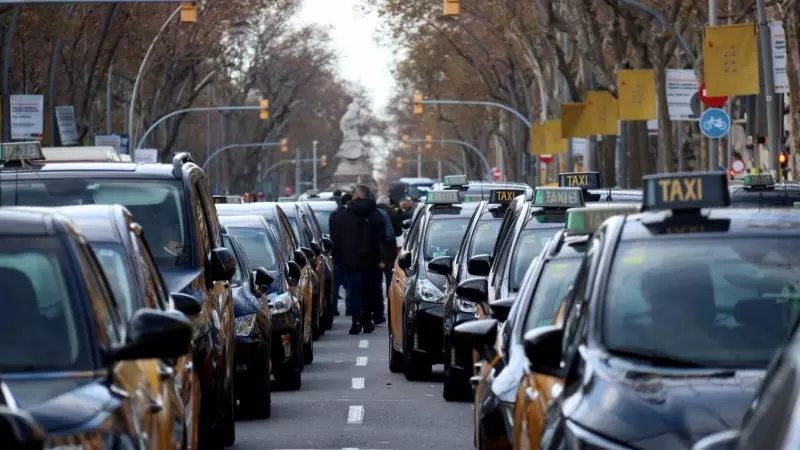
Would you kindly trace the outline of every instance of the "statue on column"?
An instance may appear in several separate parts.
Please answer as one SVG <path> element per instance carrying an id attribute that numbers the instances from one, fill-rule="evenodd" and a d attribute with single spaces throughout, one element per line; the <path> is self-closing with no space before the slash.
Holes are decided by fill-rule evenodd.
<path id="1" fill-rule="evenodd" d="M 358 127 L 363 123 L 360 106 L 355 100 L 350 103 L 346 112 L 340 120 L 340 128 L 343 134 L 343 140 L 338 153 L 336 155 L 338 162 L 333 177 L 335 187 L 348 189 L 359 183 L 363 184 L 374 185 L 370 155 L 367 152 Z"/>

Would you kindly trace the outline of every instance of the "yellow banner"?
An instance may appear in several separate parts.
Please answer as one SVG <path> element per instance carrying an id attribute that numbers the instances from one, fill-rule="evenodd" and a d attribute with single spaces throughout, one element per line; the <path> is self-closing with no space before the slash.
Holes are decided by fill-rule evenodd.
<path id="1" fill-rule="evenodd" d="M 556 155 L 561 154 L 566 154 L 567 152 L 568 140 L 563 138 L 562 124 L 562 120 L 551 120 L 544 123 L 545 129 L 546 141 L 544 154 Z"/>
<path id="2" fill-rule="evenodd" d="M 547 154 L 546 149 L 547 141 L 546 130 L 546 126 L 543 122 L 542 124 L 534 124 L 531 128 L 531 144 L 530 153 L 537 156 Z"/>
<path id="3" fill-rule="evenodd" d="M 755 24 L 738 24 L 721 26 L 705 26 L 703 32 L 703 49 L 706 96 L 712 97 L 725 96 L 752 95 L 759 93 L 758 50 L 758 44 Z"/>
<path id="4" fill-rule="evenodd" d="M 587 118 L 589 125 L 589 133 L 592 135 L 618 135 L 618 102 L 609 91 L 591 91 L 587 93 L 585 101 L 586 107 L 583 113 Z"/>
<path id="5" fill-rule="evenodd" d="M 620 70 L 617 75 L 618 79 L 618 120 L 639 121 L 652 120 L 657 118 L 655 80 L 655 75 L 653 70 Z"/>
<path id="6" fill-rule="evenodd" d="M 590 125 L 587 114 L 584 114 L 587 105 L 583 103 L 566 103 L 561 105 L 561 134 L 563 138 L 588 138 L 591 134 L 590 129 Z"/>

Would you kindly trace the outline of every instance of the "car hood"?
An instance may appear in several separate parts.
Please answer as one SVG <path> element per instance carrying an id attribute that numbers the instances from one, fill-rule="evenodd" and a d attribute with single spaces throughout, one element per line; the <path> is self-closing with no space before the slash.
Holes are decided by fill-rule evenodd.
<path id="1" fill-rule="evenodd" d="M 700 438 L 720 431 L 738 428 L 744 414 L 764 376 L 764 370 L 743 370 L 733 371 L 694 369 L 663 369 L 632 366 L 630 362 L 606 355 L 587 359 L 583 394 L 571 397 L 564 402 L 565 415 L 582 427 L 599 434 L 641 449 L 689 448 Z"/>
<path id="2" fill-rule="evenodd" d="M 27 410 L 42 426 L 49 433 L 61 431 L 80 426 L 100 413 L 108 404 L 114 400 L 100 378 L 75 377 L 71 378 L 47 378 L 31 377 L 25 378 L 4 379 L 20 408 Z"/>
<path id="3" fill-rule="evenodd" d="M 237 317 L 249 314 L 253 314 L 257 312 L 259 305 L 257 300 L 255 297 L 245 285 L 232 286 L 232 291 L 234 302 L 234 315 Z"/>

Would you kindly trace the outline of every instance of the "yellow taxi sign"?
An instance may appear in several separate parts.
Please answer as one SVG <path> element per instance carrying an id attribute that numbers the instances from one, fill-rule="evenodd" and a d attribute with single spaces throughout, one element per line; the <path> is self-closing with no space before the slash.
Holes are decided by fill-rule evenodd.
<path id="1" fill-rule="evenodd" d="M 21 161 L 44 160 L 45 158 L 39 141 L 31 141 L 29 142 L 12 142 L 0 143 L 0 161 L 8 162 L 9 161 Z"/>
<path id="2" fill-rule="evenodd" d="M 467 184 L 467 179 L 466 175 L 449 175 L 444 177 L 443 184 L 445 186 L 462 186 Z"/>
<path id="3" fill-rule="evenodd" d="M 515 189 L 495 189 L 490 191 L 489 203 L 500 204 L 506 204 L 510 203 L 517 197 L 525 194 L 525 190 Z"/>
<path id="4" fill-rule="evenodd" d="M 638 205 L 627 205 L 616 204 L 612 205 L 605 205 L 594 207 L 584 207 L 568 209 L 566 217 L 565 228 L 568 234 L 576 234 L 580 235 L 587 234 L 593 234 L 600 226 L 604 221 L 613 216 L 630 214 L 638 212 L 639 208 Z"/>
<path id="5" fill-rule="evenodd" d="M 601 187 L 600 180 L 600 172 L 574 172 L 570 173 L 559 173 L 559 187 L 578 187 L 582 189 L 597 189 Z"/>
<path id="6" fill-rule="evenodd" d="M 765 187 L 774 186 L 775 182 L 771 174 L 749 174 L 745 175 L 743 183 L 744 187 Z"/>
<path id="7" fill-rule="evenodd" d="M 227 196 L 221 195 L 214 195 L 213 197 L 215 205 L 216 204 L 224 204 L 228 203 L 227 200 Z"/>
<path id="8" fill-rule="evenodd" d="M 581 188 L 563 187 L 556 188 L 546 187 L 536 187 L 532 205 L 542 207 L 552 207 L 567 208 L 584 206 L 584 200 Z"/>
<path id="9" fill-rule="evenodd" d="M 728 187 L 727 174 L 723 172 L 706 172 L 696 173 L 676 173 L 648 175 L 643 177 L 643 201 L 642 210 L 681 210 L 731 206 L 730 197 Z"/>
<path id="10" fill-rule="evenodd" d="M 441 191 L 428 191 L 427 194 L 425 203 L 430 204 L 456 204 L 461 203 L 461 199 L 457 190 L 443 190 Z"/>

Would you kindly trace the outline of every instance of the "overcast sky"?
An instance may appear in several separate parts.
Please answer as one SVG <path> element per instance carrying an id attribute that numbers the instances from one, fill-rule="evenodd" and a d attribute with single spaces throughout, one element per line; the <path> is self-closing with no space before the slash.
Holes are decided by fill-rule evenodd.
<path id="1" fill-rule="evenodd" d="M 332 45 L 339 58 L 339 71 L 342 77 L 365 87 L 372 99 L 373 109 L 377 114 L 382 115 L 393 90 L 394 82 L 390 70 L 395 63 L 391 49 L 378 45 L 374 39 L 376 30 L 379 24 L 379 19 L 372 15 L 366 16 L 355 8 L 363 0 L 303 0 L 304 4 L 298 18 L 303 23 L 316 23 L 328 27 L 332 38 Z"/>

